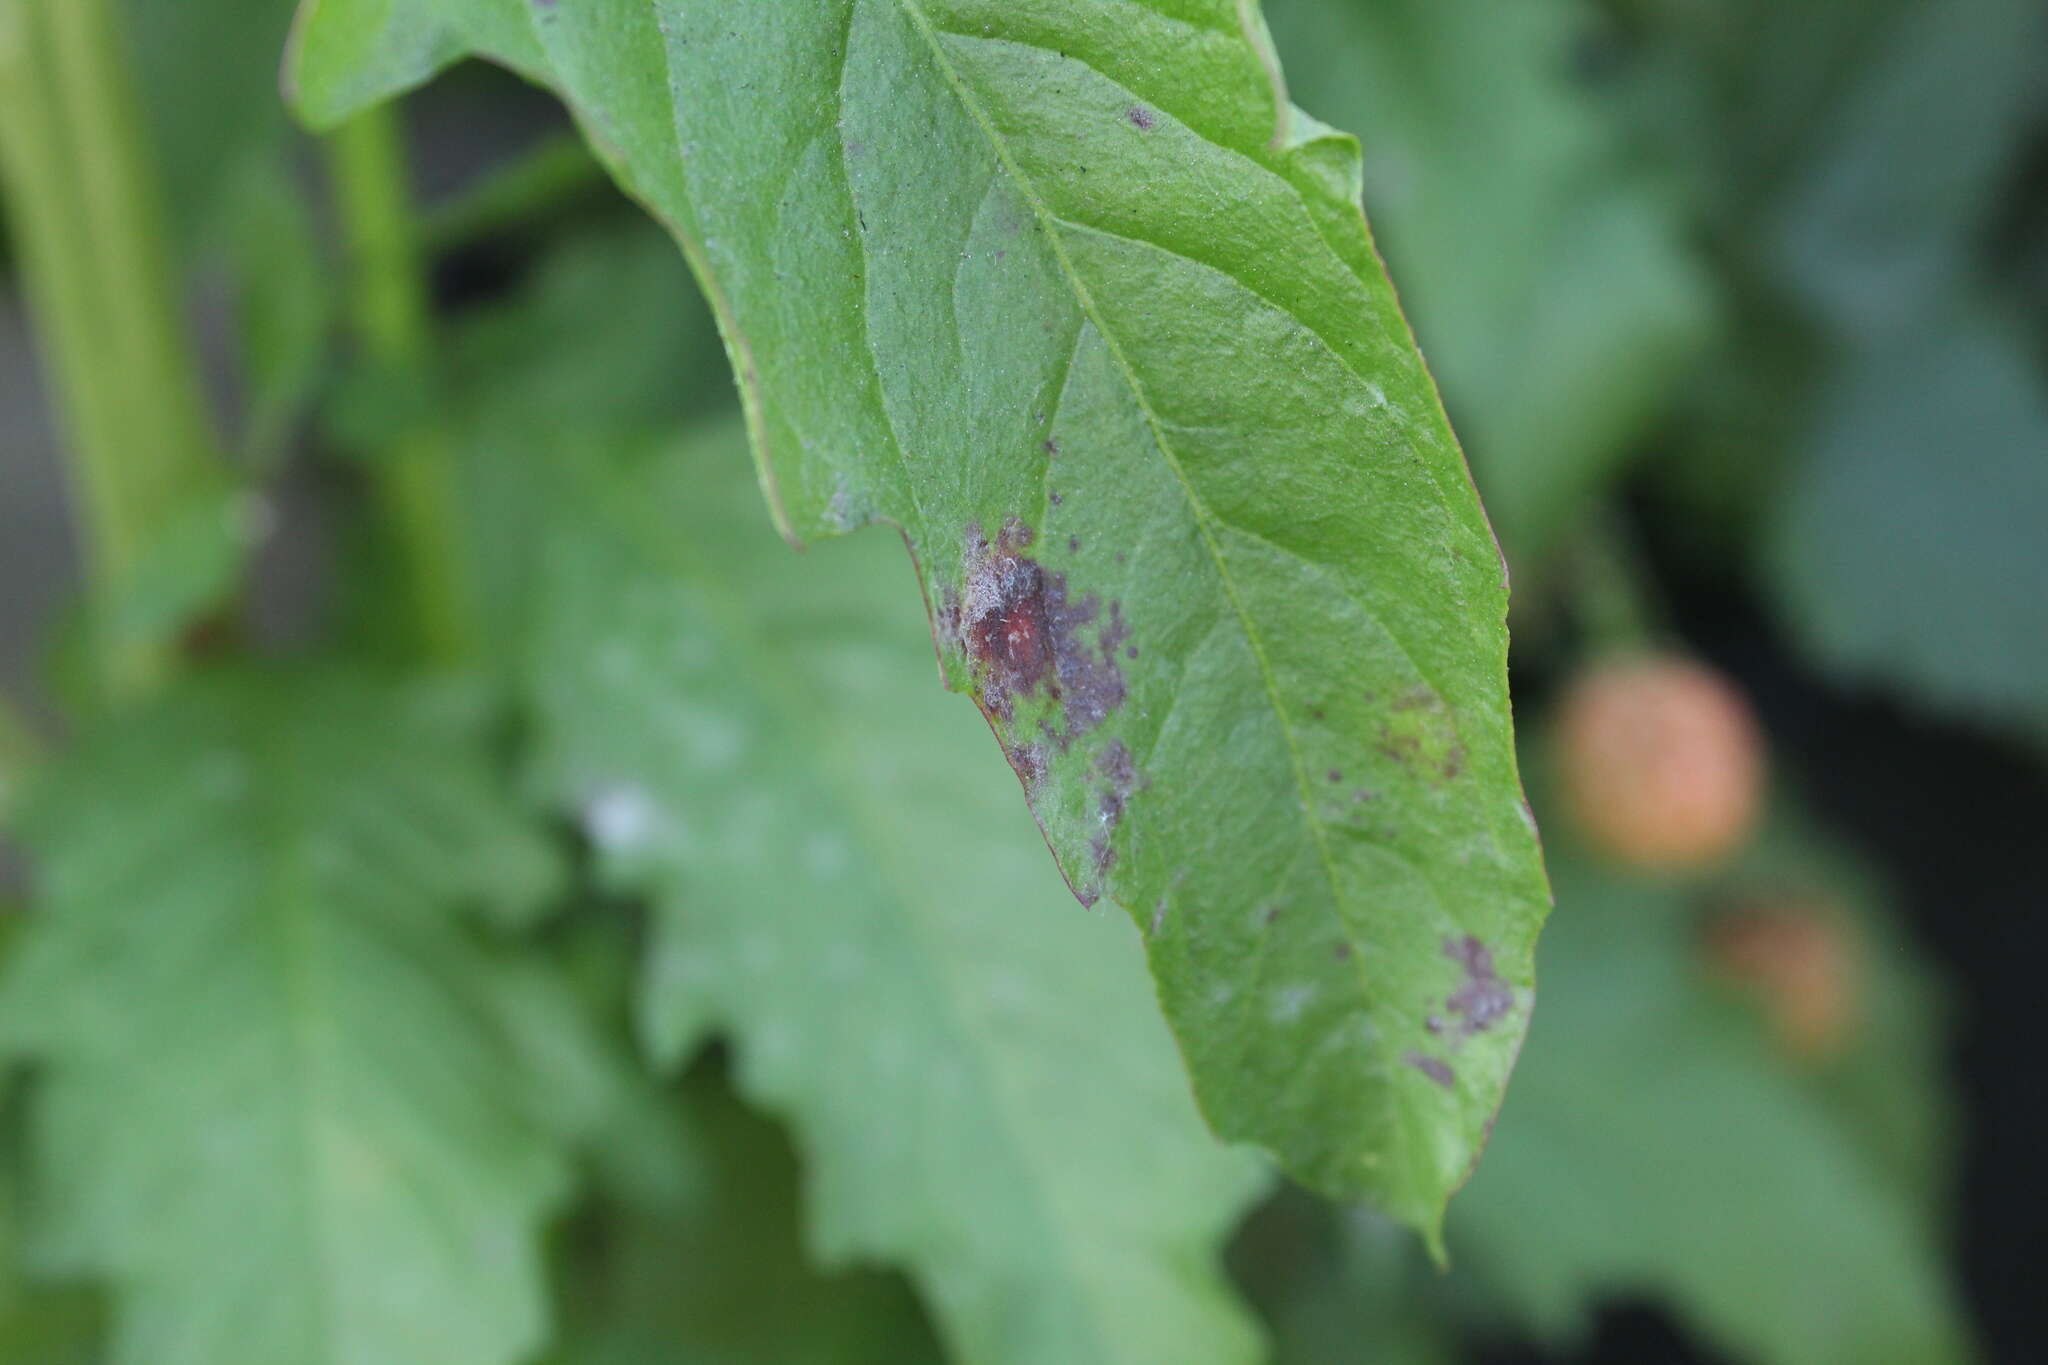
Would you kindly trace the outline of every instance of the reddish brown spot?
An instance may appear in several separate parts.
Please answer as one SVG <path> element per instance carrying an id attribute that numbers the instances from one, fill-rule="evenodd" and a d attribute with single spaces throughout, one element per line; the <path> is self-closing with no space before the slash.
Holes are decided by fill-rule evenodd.
<path id="1" fill-rule="evenodd" d="M 1265 924 L 1270 925 L 1276 922 L 1281 912 L 1281 907 L 1277 904 L 1267 906 L 1262 917 Z"/>
<path id="2" fill-rule="evenodd" d="M 1040 728 L 1062 749 L 1097 727 L 1126 697 L 1126 687 L 1115 657 L 1130 635 L 1118 602 L 1110 602 L 1106 611 L 1094 593 L 1071 599 L 1064 574 L 1049 571 L 1026 553 L 1035 538 L 1030 528 L 1013 517 L 992 543 L 978 525 L 970 527 L 965 541 L 965 587 L 947 593 L 939 614 L 941 631 L 966 653 L 976 673 L 980 703 L 996 721 L 1013 722 L 1017 698 L 1045 695 L 1061 706 L 1063 726 L 1047 720 Z"/>
<path id="3" fill-rule="evenodd" d="M 1451 1067 L 1442 1060 L 1417 1051 L 1410 1051 L 1403 1057 L 1407 1064 L 1414 1067 L 1442 1087 L 1449 1089 L 1455 1087 L 1455 1075 Z"/>

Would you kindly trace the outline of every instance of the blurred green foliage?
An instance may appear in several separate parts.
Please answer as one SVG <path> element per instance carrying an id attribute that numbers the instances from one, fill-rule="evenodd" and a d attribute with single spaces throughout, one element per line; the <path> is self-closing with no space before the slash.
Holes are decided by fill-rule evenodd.
<path id="1" fill-rule="evenodd" d="M 309 464 L 347 489 L 422 412 L 458 450 L 483 632 L 482 679 L 451 691 L 355 666 L 248 663 L 87 737 L 38 788 L 27 827 L 40 866 L 32 928 L 0 938 L 15 1081 L 0 1118 L 0 1362 L 547 1362 L 1053 1360 L 1166 1358 L 1255 1358 L 1249 1313 L 1282 1365 L 1453 1361 L 1504 1335 L 1570 1347 L 1604 1304 L 1651 1297 L 1728 1358 L 1764 1365 L 1944 1365 L 1976 1354 L 1948 1266 L 1951 1107 L 1942 1065 L 1951 1003 L 1894 917 L 1882 877 L 1799 811 L 1789 774 L 1772 821 L 1741 859 L 1691 878 L 1648 880 L 1608 867 L 1549 819 L 1540 709 L 1528 708 L 1530 767 L 1559 902 L 1539 962 L 1544 1002 L 1486 1160 L 1453 1208 L 1445 1276 L 1387 1221 L 1281 1189 L 1250 1215 L 1229 1250 L 1241 1302 L 1214 1275 L 1229 1220 L 1258 1184 L 1248 1161 L 1206 1145 L 1128 943 L 1062 905 L 1028 827 L 907 691 L 931 656 L 873 544 L 782 562 L 746 510 L 723 355 L 668 241 L 552 143 L 435 208 L 444 267 L 509 238 L 520 261 L 498 296 L 449 318 L 431 376 L 393 377 L 336 339 L 337 247 L 275 93 L 288 7 L 276 0 L 132 1 L 130 38 L 179 247 L 193 277 L 232 299 L 234 475 L 173 518 L 118 620 L 151 636 L 229 622 L 254 551 L 248 499 Z M 1296 101 L 1362 140 L 1368 212 L 1518 575 L 1531 661 L 1568 673 L 1591 645 L 1556 623 L 1628 559 L 1582 553 L 1624 499 L 1704 575 L 1742 576 L 1818 668 L 2048 744 L 2048 285 L 2048 17 L 2030 0 L 1267 0 Z M 958 852 L 878 840 L 869 874 L 749 849 L 744 834 L 817 819 L 775 803 L 830 793 L 828 777 L 648 793 L 726 731 L 781 737 L 807 703 L 692 683 L 683 645 L 773 652 L 810 625 L 759 620 L 745 600 L 798 573 L 833 579 L 828 610 L 873 733 L 931 730 L 932 763 L 899 774 L 900 802 L 1017 873 L 993 890 L 961 881 Z M 1758 898 L 1834 906 L 1859 945 L 1858 1026 L 1838 1056 L 1790 1058 L 1702 948 L 1715 915 Z M 748 955 L 800 954 L 833 919 L 893 963 L 837 1007 L 866 1021 L 936 1000 L 901 1091 L 847 1082 L 875 1064 L 812 1012 L 845 984 L 781 975 Z M 387 659 L 389 570 L 345 491 L 334 652 Z M 949 972 L 946 946 L 964 937 L 1066 989 L 1071 1019 L 1002 1011 L 1001 983 Z M 736 601 L 697 601 L 668 537 L 742 566 Z M 614 653 L 678 656 L 663 689 L 609 689 Z M 909 1132 L 933 1146 L 885 1188 L 869 1175 Z M 455 103 L 481 122 L 521 95 L 477 81 Z M 36 747 L 0 738 L 0 803 Z M 405 1173 L 389 1204 L 362 1202 L 366 1170 Z M 289 1002 L 319 980 L 323 1013 Z"/>

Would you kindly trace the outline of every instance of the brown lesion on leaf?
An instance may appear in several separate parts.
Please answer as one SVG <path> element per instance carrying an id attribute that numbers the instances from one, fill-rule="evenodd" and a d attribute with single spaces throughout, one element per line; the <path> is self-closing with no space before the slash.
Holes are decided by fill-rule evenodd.
<path id="1" fill-rule="evenodd" d="M 1378 725 L 1376 749 L 1382 757 L 1408 771 L 1440 783 L 1457 779 L 1466 771 L 1467 751 L 1457 732 L 1456 720 L 1441 696 L 1431 687 L 1419 684 L 1403 691 L 1387 703 L 1385 715 Z"/>
<path id="2" fill-rule="evenodd" d="M 939 637 L 962 650 L 973 673 L 977 700 L 1003 739 L 1011 761 L 1030 793 L 1043 781 L 1052 759 L 1100 727 L 1126 701 L 1127 687 L 1117 659 L 1131 635 L 1118 601 L 1071 593 L 1066 575 L 1048 568 L 1031 554 L 1037 533 L 1019 518 L 1010 518 L 992 540 L 979 523 L 969 525 L 964 542 L 962 587 L 946 591 L 938 613 Z M 1095 760 L 1097 828 L 1090 842 L 1095 875 L 1104 876 L 1115 863 L 1114 836 L 1133 796 L 1144 785 L 1133 754 L 1123 740 L 1112 738 Z M 1031 702 L 1051 702 L 1052 709 L 1035 709 L 1037 738 L 1020 738 L 1019 708 Z M 1092 891 L 1076 886 L 1084 902 L 1094 899 Z"/>

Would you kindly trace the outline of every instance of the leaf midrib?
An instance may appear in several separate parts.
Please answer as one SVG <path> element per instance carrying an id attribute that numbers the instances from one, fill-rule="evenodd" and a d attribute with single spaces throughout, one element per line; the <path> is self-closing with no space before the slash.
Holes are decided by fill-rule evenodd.
<path id="1" fill-rule="evenodd" d="M 1287 747 L 1303 821 L 1311 833 L 1331 899 L 1325 910 L 1346 942 L 1354 941 L 1338 909 L 1345 901 L 1326 833 L 1314 814 L 1312 785 L 1291 715 L 1281 700 L 1263 642 L 1253 625 L 1213 532 L 1214 514 L 1193 487 L 1116 334 L 1108 328 L 1067 252 L 1058 229 L 1061 221 L 1011 155 L 1006 140 L 996 131 L 944 52 L 936 29 L 917 0 L 894 0 L 921 35 L 935 65 L 961 105 L 980 130 L 991 151 L 1029 205 L 1080 310 L 1101 337 L 1154 438 L 1154 443 L 1174 476 L 1191 511 L 1205 549 L 1257 665 L 1259 676 Z M 1362 968 L 1356 970 L 1364 987 Z M 850 0 L 855 6 L 867 0 Z"/>
<path id="2" fill-rule="evenodd" d="M 253 801 L 250 808 L 271 868 L 264 882 L 272 906 L 285 978 L 291 1049 L 301 1058 L 297 1076 L 289 1087 L 296 1100 L 300 1161 L 304 1163 L 301 1185 L 313 1273 L 308 1287 L 318 1340 L 333 1349 L 339 1316 L 332 1292 L 338 1261 L 320 1194 L 324 1139 L 320 1115 L 329 1108 L 327 1052 L 318 1023 L 327 993 L 318 947 L 314 885 L 318 874 L 309 866 L 302 795 L 295 777 L 298 741 L 290 727 L 269 726 L 267 703 L 250 708 L 259 714 L 238 721 L 250 759 L 263 765 L 275 780 L 251 783 L 250 792 L 270 792 L 271 799 Z M 287 752 L 280 754 L 273 743 L 281 732 Z M 327 1358 L 338 1361 L 342 1354 L 335 1348 Z"/>

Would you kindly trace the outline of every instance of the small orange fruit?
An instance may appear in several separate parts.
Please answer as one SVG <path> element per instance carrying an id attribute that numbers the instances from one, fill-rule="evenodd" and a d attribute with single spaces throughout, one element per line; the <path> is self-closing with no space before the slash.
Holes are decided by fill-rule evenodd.
<path id="1" fill-rule="evenodd" d="M 1596 666 L 1572 683 L 1562 705 L 1558 729 L 1560 774 L 1568 810 L 1591 844 L 1617 860 L 1648 871 L 1680 871 L 1712 863 L 1740 847 L 1756 819 L 1764 784 L 1764 743 L 1747 702 L 1731 682 L 1704 664 L 1669 656 L 1644 656 Z"/>
<path id="2" fill-rule="evenodd" d="M 1844 919 L 1825 907 L 1795 902 L 1746 908 L 1720 917 L 1707 931 L 1707 954 L 1715 970 L 1754 997 L 1786 1052 L 1799 1060 L 1818 1063 L 1839 1055 L 1853 1033 L 1857 1015 L 1858 971 L 1851 937 Z"/>

